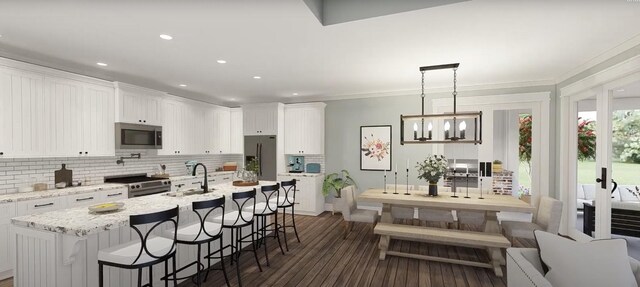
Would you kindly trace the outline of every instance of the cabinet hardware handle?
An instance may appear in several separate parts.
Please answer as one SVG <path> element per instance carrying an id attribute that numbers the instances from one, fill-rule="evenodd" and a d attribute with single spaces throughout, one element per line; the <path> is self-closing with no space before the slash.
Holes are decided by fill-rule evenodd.
<path id="1" fill-rule="evenodd" d="M 124 194 L 122 192 L 118 192 L 120 193 L 108 194 L 107 197 L 118 196 Z"/>
<path id="2" fill-rule="evenodd" d="M 82 152 L 82 151 L 80 151 L 79 153 L 81 156 Z"/>
<path id="3" fill-rule="evenodd" d="M 55 204 L 51 202 L 51 203 L 42 204 L 38 204 L 34 205 L 35 208 L 49 206 L 51 206 Z"/>
<path id="4" fill-rule="evenodd" d="M 142 120 L 139 120 L 139 122 L 142 122 Z"/>
<path id="5" fill-rule="evenodd" d="M 88 152 L 85 152 L 85 154 L 88 154 Z"/>
<path id="6" fill-rule="evenodd" d="M 197 182 L 192 182 L 192 184 L 198 184 L 202 183 L 199 181 L 195 181 Z"/>
<path id="7" fill-rule="evenodd" d="M 146 123 L 146 120 L 143 120 L 144 123 Z"/>
<path id="8" fill-rule="evenodd" d="M 79 198 L 75 200 L 78 202 L 83 201 L 90 200 L 94 199 L 94 197 L 89 197 L 85 198 Z"/>
<path id="9" fill-rule="evenodd" d="M 229 177 L 225 177 L 225 178 L 222 179 L 224 180 L 229 180 L 230 178 Z"/>
<path id="10" fill-rule="evenodd" d="M 0 152 L 0 155 L 4 155 L 4 152 Z"/>

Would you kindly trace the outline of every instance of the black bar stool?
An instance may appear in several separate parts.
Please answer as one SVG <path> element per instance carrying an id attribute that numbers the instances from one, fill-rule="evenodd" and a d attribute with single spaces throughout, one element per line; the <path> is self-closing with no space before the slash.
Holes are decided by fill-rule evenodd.
<path id="1" fill-rule="evenodd" d="M 236 210 L 225 213 L 226 214 L 214 218 L 214 222 L 222 223 L 223 228 L 231 229 L 231 243 L 223 248 L 229 247 L 232 251 L 231 258 L 231 265 L 235 260 L 236 264 L 236 270 L 238 278 L 238 283 L 241 287 L 241 279 L 239 265 L 239 259 L 242 251 L 252 251 L 260 271 L 261 273 L 263 271 L 259 262 L 256 250 L 256 244 L 254 220 L 254 216 L 255 210 L 245 211 L 245 207 L 255 206 L 256 189 L 255 188 L 249 191 L 232 193 L 232 199 Z M 251 226 L 251 234 L 243 236 L 242 231 L 242 227 Z M 242 250 L 242 243 L 252 243 L 252 250 Z M 244 240 L 251 237 L 251 240 Z"/>
<path id="2" fill-rule="evenodd" d="M 175 257 L 176 249 L 176 235 L 175 230 L 177 229 L 179 216 L 179 209 L 177 205 L 175 208 L 159 212 L 154 213 L 130 216 L 130 227 L 138 234 L 140 241 L 134 241 L 110 247 L 99 251 L 98 253 L 99 275 L 99 286 L 103 286 L 103 269 L 105 265 L 119 268 L 130 269 L 138 269 L 138 287 L 142 287 L 142 269 L 148 267 L 149 269 L 149 283 L 143 286 L 152 286 L 153 282 L 152 266 L 159 263 L 164 262 L 165 276 L 168 274 L 168 260 L 172 259 L 173 270 L 175 274 L 176 266 L 176 261 Z M 169 223 L 173 225 L 174 233 L 172 238 L 159 237 L 151 234 L 154 229 L 164 223 Z M 155 224 L 147 231 L 144 236 L 138 227 L 138 225 Z M 175 286 L 177 286 L 177 280 L 174 275 L 173 281 Z M 165 286 L 168 286 L 168 281 L 165 281 Z"/>
<path id="3" fill-rule="evenodd" d="M 283 215 L 282 218 L 282 224 L 277 226 L 278 231 L 284 233 L 284 238 L 285 242 L 286 250 L 289 251 L 288 244 L 286 227 L 293 227 L 297 240 L 300 244 L 300 241 L 297 230 L 295 222 L 295 196 L 297 188 L 296 185 L 296 180 L 292 179 L 291 181 L 282 181 L 280 185 L 285 194 L 281 193 L 277 200 L 278 209 L 282 210 Z M 291 210 L 292 225 L 286 225 L 285 221 L 286 217 L 286 211 L 289 207 Z"/>
<path id="4" fill-rule="evenodd" d="M 177 233 L 174 229 L 165 231 L 166 236 L 176 232 L 177 244 L 197 245 L 197 259 L 193 262 L 162 278 L 164 280 L 170 276 L 177 276 L 178 273 L 194 265 L 197 265 L 197 270 L 195 274 L 179 278 L 177 280 L 192 278 L 197 286 L 202 286 L 201 274 L 205 268 L 201 261 L 202 255 L 202 245 L 207 243 L 207 254 L 205 258 L 208 262 L 207 272 L 204 281 L 205 283 L 210 270 L 212 270 L 211 263 L 211 259 L 217 258 L 220 259 L 221 268 L 216 270 L 222 270 L 227 286 L 230 286 L 226 270 L 223 259 L 224 258 L 222 236 L 222 224 L 210 221 L 217 216 L 224 218 L 225 200 L 225 196 L 211 200 L 192 202 L 192 209 L 199 219 L 198 222 L 193 223 L 186 226 L 178 227 Z M 219 240 L 219 249 L 211 252 L 211 243 L 215 240 Z"/>
<path id="5" fill-rule="evenodd" d="M 267 248 L 267 237 L 277 238 L 278 243 L 282 254 L 284 255 L 284 250 L 282 246 L 277 228 L 277 211 L 278 209 L 277 200 L 279 193 L 280 186 L 277 182 L 275 185 L 261 186 L 261 193 L 264 200 L 257 203 L 253 206 L 246 207 L 244 211 L 249 211 L 254 210 L 254 215 L 257 219 L 259 240 L 259 244 L 264 244 L 264 250 L 267 266 L 270 266 Z M 275 220 L 271 223 L 267 225 L 267 218 L 272 215 L 275 215 Z M 272 231 L 272 235 L 267 235 L 267 231 Z"/>

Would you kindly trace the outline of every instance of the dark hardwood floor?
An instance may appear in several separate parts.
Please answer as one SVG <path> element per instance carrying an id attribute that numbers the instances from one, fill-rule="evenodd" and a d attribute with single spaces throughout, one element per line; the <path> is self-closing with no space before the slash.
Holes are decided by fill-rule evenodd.
<path id="1" fill-rule="evenodd" d="M 353 229 L 346 240 L 342 239 L 342 215 L 326 212 L 317 217 L 296 216 L 301 243 L 298 243 L 292 233 L 288 235 L 290 251 L 282 256 L 274 239 L 269 242 L 269 251 L 270 267 L 266 267 L 263 250 L 258 253 L 264 272 L 259 272 L 251 253 L 244 253 L 241 258 L 241 277 L 243 286 L 448 286 L 506 286 L 506 278 L 497 278 L 491 270 L 487 269 L 389 256 L 383 261 L 378 260 L 378 236 L 373 234 L 371 224 L 355 223 Z M 430 255 L 445 256 L 458 259 L 489 261 L 485 251 L 477 249 L 404 241 L 393 240 L 389 249 Z M 224 280 L 221 271 L 213 271 L 203 286 L 224 286 Z M 231 284 L 236 287 L 238 283 L 234 270 L 227 262 Z M 516 246 L 530 246 L 531 242 L 517 242 Z M 192 284 L 184 284 L 180 286 L 192 286 Z M 413 224 L 419 224 L 417 220 Z"/>
<path id="2" fill-rule="evenodd" d="M 261 247 L 258 253 L 264 272 L 259 272 L 252 254 L 248 252 L 241 255 L 241 277 L 243 286 L 428 286 L 506 286 L 506 278 L 497 278 L 491 270 L 487 269 L 389 256 L 383 261 L 378 260 L 378 236 L 373 234 L 371 224 L 355 223 L 351 232 L 345 240 L 342 239 L 342 215 L 326 212 L 317 217 L 305 216 L 296 216 L 301 243 L 297 242 L 293 233 L 288 234 L 289 252 L 282 256 L 275 240 L 270 240 L 268 246 L 270 267 L 266 266 L 264 252 Z M 393 240 L 389 249 L 429 255 L 443 256 L 459 259 L 488 261 L 487 254 L 483 250 L 414 242 Z M 202 286 L 225 286 L 221 271 L 211 271 L 208 280 Z M 238 285 L 235 267 L 226 262 L 232 286 Z M 515 246 L 533 246 L 531 241 L 518 241 Z M 10 280 L 0 281 L 0 287 L 9 287 L 13 284 Z M 179 286 L 193 286 L 192 282 L 185 282 Z M 419 224 L 417 220 L 413 224 Z"/>

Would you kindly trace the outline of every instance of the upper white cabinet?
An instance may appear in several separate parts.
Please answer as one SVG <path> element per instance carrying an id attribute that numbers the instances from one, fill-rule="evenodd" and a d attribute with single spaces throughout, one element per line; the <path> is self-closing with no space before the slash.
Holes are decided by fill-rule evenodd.
<path id="1" fill-rule="evenodd" d="M 235 154 L 243 154 L 244 152 L 243 115 L 242 108 L 231 108 L 230 111 L 230 153 Z"/>
<path id="2" fill-rule="evenodd" d="M 223 154 L 230 153 L 231 147 L 230 131 L 231 129 L 231 117 L 230 108 L 211 106 L 208 110 L 205 117 L 205 128 L 206 148 L 205 150 L 207 154 Z"/>
<path id="3" fill-rule="evenodd" d="M 163 148 L 157 154 L 168 155 L 188 154 L 186 147 L 187 138 L 189 132 L 183 128 L 187 126 L 185 114 L 186 114 L 186 108 L 184 104 L 180 102 L 171 100 L 164 100 L 161 111 L 163 115 Z"/>
<path id="4" fill-rule="evenodd" d="M 322 103 L 307 103 L 303 104 L 295 104 L 285 105 L 284 111 L 285 115 L 285 154 L 324 154 L 324 111 L 326 104 Z"/>
<path id="5" fill-rule="evenodd" d="M 259 104 L 242 106 L 243 112 L 243 125 L 244 135 L 277 135 L 278 131 L 278 118 L 282 107 L 282 103 L 269 103 L 267 104 Z"/>
<path id="6" fill-rule="evenodd" d="M 103 85 L 44 74 L 3 67 L 0 71 L 0 133 L 7 136 L 0 137 L 0 157 L 47 157 L 96 156 L 114 156 L 114 89 L 108 85 Z"/>
<path id="7" fill-rule="evenodd" d="M 116 121 L 128 123 L 154 125 L 162 125 L 162 98 L 165 94 L 161 92 L 117 82 L 116 85 L 117 116 Z"/>

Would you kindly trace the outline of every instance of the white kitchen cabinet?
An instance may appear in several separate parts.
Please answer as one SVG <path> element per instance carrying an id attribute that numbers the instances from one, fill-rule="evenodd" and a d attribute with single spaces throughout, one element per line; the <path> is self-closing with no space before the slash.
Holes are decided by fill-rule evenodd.
<path id="1" fill-rule="evenodd" d="M 230 153 L 230 131 L 231 125 L 230 112 L 228 108 L 220 107 L 213 107 L 208 110 L 205 123 L 206 127 L 205 131 L 206 137 L 205 145 L 207 146 L 206 153 L 209 154 L 223 154 Z"/>
<path id="2" fill-rule="evenodd" d="M 100 191 L 99 194 L 99 198 L 100 202 L 109 202 L 121 200 L 129 198 L 128 197 L 128 188 L 126 187 L 122 187 L 122 188 Z"/>
<path id="3" fill-rule="evenodd" d="M 16 217 L 15 205 L 14 201 L 7 203 L 0 203 L 0 258 L 3 258 L 0 261 L 0 281 L 13 275 L 9 272 L 13 269 L 13 264 L 15 240 L 13 240 L 13 235 L 11 222 L 11 218 Z"/>
<path id="4" fill-rule="evenodd" d="M 229 153 L 234 154 L 244 154 L 244 145 L 243 122 L 243 113 L 241 108 L 230 108 L 230 148 Z"/>
<path id="5" fill-rule="evenodd" d="M 67 200 L 65 196 L 61 196 L 59 197 L 55 197 L 39 199 L 35 200 L 21 201 L 17 202 L 16 210 L 17 216 L 29 215 L 30 214 L 39 213 L 63 209 L 67 207 Z"/>
<path id="6" fill-rule="evenodd" d="M 163 103 L 162 113 L 163 111 L 163 148 L 157 152 L 158 154 L 167 155 L 171 155 L 186 154 L 185 144 L 187 140 L 185 137 L 188 136 L 188 132 L 183 128 L 186 126 L 185 109 L 186 109 L 183 103 L 171 100 L 165 100 Z"/>
<path id="7" fill-rule="evenodd" d="M 298 214 L 317 216 L 324 211 L 324 197 L 321 193 L 322 188 L 323 176 L 320 174 L 313 176 L 307 176 L 289 174 L 289 175 L 278 175 L 278 181 L 289 181 L 296 178 L 296 192 L 295 205 L 296 203 L 295 212 Z M 284 191 L 281 190 L 281 196 L 284 196 Z"/>
<path id="8" fill-rule="evenodd" d="M 41 138 L 42 133 L 47 131 L 45 113 L 50 108 L 44 100 L 44 77 L 38 74 L 25 72 L 16 69 L 0 68 L 0 136 L 0 158 L 21 157 L 25 157 L 42 155 L 44 152 L 45 145 Z"/>
<path id="9" fill-rule="evenodd" d="M 81 111 L 82 151 L 84 156 L 111 156 L 115 155 L 114 114 L 114 88 L 85 84 L 83 87 L 83 94 L 81 98 Z"/>
<path id="10" fill-rule="evenodd" d="M 278 131 L 278 122 L 279 114 L 282 110 L 282 103 L 269 103 L 267 104 L 258 104 L 242 106 L 243 120 L 243 127 L 244 135 L 277 135 Z"/>
<path id="11" fill-rule="evenodd" d="M 99 203 L 103 201 L 101 197 L 99 192 L 96 192 L 92 193 L 80 194 L 70 195 L 66 196 L 67 206 L 69 208 L 81 206 L 87 206 Z"/>
<path id="12" fill-rule="evenodd" d="M 284 111 L 285 117 L 285 154 L 324 154 L 324 110 L 326 105 L 323 103 L 307 103 L 303 104 L 295 104 L 285 105 Z"/>
<path id="13" fill-rule="evenodd" d="M 162 125 L 162 98 L 164 94 L 158 91 L 150 90 L 143 88 L 122 83 L 116 83 L 117 117 L 116 121 L 121 122 L 137 124 L 156 125 Z"/>

